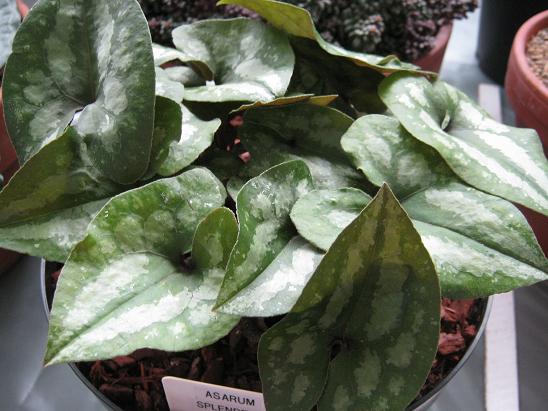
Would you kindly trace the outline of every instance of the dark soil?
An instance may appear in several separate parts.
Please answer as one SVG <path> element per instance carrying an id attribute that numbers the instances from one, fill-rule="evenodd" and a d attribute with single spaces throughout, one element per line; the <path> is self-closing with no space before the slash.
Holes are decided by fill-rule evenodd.
<path id="1" fill-rule="evenodd" d="M 539 31 L 536 35 L 532 37 L 527 46 L 526 56 L 529 64 L 536 76 L 543 82 L 545 87 L 548 87 L 548 28 Z"/>
<path id="2" fill-rule="evenodd" d="M 130 411 L 169 411 L 161 381 L 164 376 L 172 376 L 259 392 L 261 388 L 256 356 L 259 339 L 262 333 L 279 320 L 272 319 L 253 318 L 255 319 L 242 319 L 229 335 L 212 345 L 198 350 L 173 353 L 149 349 L 141 349 L 127 356 L 116 357 L 110 360 L 80 363 L 76 364 L 85 377 L 102 393 L 121 408 Z M 416 400 L 427 394 L 445 377 L 453 370 L 465 353 L 476 335 L 485 310 L 485 300 L 455 300 L 443 299 L 441 314 L 441 330 L 437 355 L 429 375 Z M 50 274 L 46 279 L 46 290 L 50 307 L 59 271 Z"/>

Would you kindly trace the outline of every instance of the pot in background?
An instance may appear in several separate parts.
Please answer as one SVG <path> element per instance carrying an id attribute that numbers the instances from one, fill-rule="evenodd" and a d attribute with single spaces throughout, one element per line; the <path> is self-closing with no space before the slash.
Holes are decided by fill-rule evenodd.
<path id="1" fill-rule="evenodd" d="M 521 127 L 533 128 L 537 131 L 541 139 L 545 154 L 548 154 L 548 89 L 532 70 L 527 60 L 526 52 L 528 41 L 539 31 L 548 27 L 548 9 L 534 16 L 522 25 L 515 37 L 509 59 L 505 82 L 505 88 L 508 99 L 515 112 L 517 125 Z M 524 207 L 520 207 L 534 231 L 544 252 L 548 255 L 548 217 Z"/>
<path id="2" fill-rule="evenodd" d="M 452 22 L 441 27 L 435 39 L 433 47 L 427 54 L 412 62 L 416 65 L 420 67 L 424 70 L 439 73 L 442 65 L 446 49 L 452 33 L 453 24 Z"/>
<path id="3" fill-rule="evenodd" d="M 494 80 L 499 84 L 503 84 L 510 51 L 513 39 L 515 34 L 521 25 L 530 17 L 546 9 L 547 5 L 546 0 L 482 0 L 480 6 L 480 24 L 478 42 L 476 53 L 481 70 L 488 76 Z"/>
<path id="4" fill-rule="evenodd" d="M 17 159 L 15 150 L 11 142 L 4 119 L 2 93 L 1 87 L 0 90 L 0 173 L 3 177 L 4 186 L 17 170 L 19 166 Z M 8 250 L 0 249 L 0 274 L 1 274 L 11 268 L 20 258 L 20 254 Z M 29 10 L 28 6 L 21 0 L 17 0 L 17 6 L 22 18 L 25 18 Z"/>
<path id="5" fill-rule="evenodd" d="M 418 400 L 410 404 L 405 411 L 426 411 L 432 406 L 440 394 L 442 389 L 447 385 L 460 370 L 469 359 L 474 351 L 477 347 L 484 333 L 489 315 L 492 307 L 493 297 L 489 297 L 486 301 L 483 311 L 483 317 L 481 323 L 478 328 L 477 334 L 460 361 L 446 377 L 435 386 L 435 388 Z M 74 363 L 68 364 L 75 374 L 90 391 L 109 409 L 113 411 L 125 411 L 108 398 L 93 385 Z M 42 299 L 45 315 L 49 323 L 50 303 L 47 296 L 52 292 L 46 281 L 47 279 L 46 274 L 55 270 L 48 271 L 46 261 L 42 259 L 40 274 Z"/>

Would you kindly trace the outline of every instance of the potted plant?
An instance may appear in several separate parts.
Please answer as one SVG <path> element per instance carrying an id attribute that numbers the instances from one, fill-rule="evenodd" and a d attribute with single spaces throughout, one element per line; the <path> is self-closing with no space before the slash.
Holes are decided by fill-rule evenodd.
<path id="1" fill-rule="evenodd" d="M 428 71 L 439 72 L 447 45 L 451 35 L 453 20 L 462 18 L 477 7 L 477 0 L 463 0 L 448 2 L 371 1 L 327 0 L 285 0 L 285 2 L 307 9 L 311 14 L 320 33 L 325 40 L 353 51 L 383 55 L 394 54 L 403 60 L 410 61 Z M 171 47 L 171 31 L 179 25 L 209 18 L 258 17 L 244 8 L 232 5 L 217 9 L 215 0 L 205 0 L 194 2 L 191 6 L 185 1 L 168 1 L 140 0 L 151 29 L 154 41 Z"/>
<path id="2" fill-rule="evenodd" d="M 256 368 L 267 409 L 403 409 L 415 399 L 431 369 L 438 347 L 461 345 L 461 355 L 482 322 L 470 323 L 472 310 L 481 319 L 485 308 L 469 300 L 546 280 L 547 261 L 524 217 L 510 200 L 548 214 L 547 164 L 534 131 L 514 128 L 495 122 L 462 92 L 397 59 L 348 51 L 323 41 L 306 9 L 270 0 L 237 0 L 221 2 L 250 8 L 267 22 L 248 19 L 208 20 L 182 26 L 173 31 L 175 49 L 152 45 L 146 21 L 136 1 L 63 2 L 39 0 L 19 30 L 6 68 L 4 84 L 6 120 L 23 165 L 0 194 L 0 245 L 63 264 L 51 309 L 45 364 L 109 360 L 113 368 L 148 358 L 145 350 L 198 353 L 216 361 L 211 346 L 249 332 L 258 356 L 233 358 Z M 134 381 L 145 410 L 156 402 L 145 395 L 154 363 L 141 362 Z M 440 317 L 459 323 L 460 338 L 440 329 Z M 440 309 L 441 297 L 460 299 Z M 100 374 L 103 363 L 90 370 L 90 376 Z"/>
<path id="3" fill-rule="evenodd" d="M 545 116 L 548 111 L 548 81 L 545 67 L 548 62 L 548 46 L 546 45 L 548 36 L 548 11 L 544 11 L 532 17 L 524 23 L 515 36 L 508 63 L 508 69 L 506 73 L 505 88 L 508 99 L 516 114 L 516 122 L 519 126 L 532 128 L 537 131 L 541 139 L 546 154 L 548 147 L 548 121 Z M 547 221 L 546 217 L 531 210 L 523 209 L 524 213 L 527 217 L 537 236 L 544 251 L 548 250 L 548 242 Z M 544 78 L 542 77 L 544 69 Z"/>
<path id="4" fill-rule="evenodd" d="M 4 65 L 11 49 L 11 43 L 22 18 L 24 18 L 28 12 L 28 7 L 20 0 L 2 0 L 0 3 L 0 82 L 1 82 Z M 3 114 L 2 89 L 0 87 L 0 187 L 8 181 L 18 168 L 15 150 L 14 150 L 8 135 L 4 121 Z M 14 265 L 19 259 L 19 254 L 8 250 L 0 249 L 0 274 L 6 271 Z"/>

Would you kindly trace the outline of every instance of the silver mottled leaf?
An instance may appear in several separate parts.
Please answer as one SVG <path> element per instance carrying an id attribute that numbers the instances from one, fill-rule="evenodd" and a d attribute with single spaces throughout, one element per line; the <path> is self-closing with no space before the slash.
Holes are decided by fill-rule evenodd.
<path id="1" fill-rule="evenodd" d="M 21 21 L 21 17 L 17 8 L 16 0 L 0 0 L 0 70 L 2 69 L 11 51 L 13 39 Z"/>
<path id="2" fill-rule="evenodd" d="M 490 118 L 485 112 L 463 93 L 440 81 L 433 85 L 423 78 L 397 73 L 384 80 L 379 89 L 381 98 L 402 124 L 414 137 L 436 149 L 458 176 L 471 185 L 490 193 L 521 204 L 548 215 L 548 166 L 539 137 L 534 130 L 510 127 L 499 123 Z"/>
<path id="3" fill-rule="evenodd" d="M 102 176 L 90 162 L 86 154 L 86 149 L 75 131 L 70 126 L 63 135 L 45 146 L 18 171 L 0 193 L 0 231 L 2 235 L 0 242 L 4 247 L 62 262 L 76 243 L 83 237 L 85 228 L 93 216 L 93 210 L 98 204 L 123 191 L 124 187 L 116 184 Z"/>
<path id="4" fill-rule="evenodd" d="M 233 19 L 231 20 L 209 20 L 181 26 L 173 31 L 174 44 L 184 55 L 180 60 L 193 64 L 208 82 L 205 86 L 187 88 L 185 95 L 186 100 L 199 102 L 258 101 L 269 101 L 285 94 L 290 81 L 294 65 L 294 55 L 286 35 L 261 22 L 247 19 Z"/>
<path id="5" fill-rule="evenodd" d="M 393 184 L 402 199 L 404 207 L 414 221 L 433 260 L 439 273 L 444 295 L 463 298 L 477 297 L 502 292 L 547 279 L 548 263 L 525 219 L 516 207 L 504 200 L 462 184 L 436 152 L 423 143 L 415 139 L 393 118 L 372 115 L 363 117 L 356 121 L 342 140 L 342 144 L 354 162 L 374 184 L 379 184 L 384 181 Z M 323 220 L 299 229 L 313 214 L 306 215 L 307 207 L 298 203 L 307 201 L 305 197 L 298 201 L 295 208 L 302 211 L 293 217 L 301 235 L 310 240 L 335 237 L 339 231 L 329 224 L 321 213 L 314 213 Z M 331 237 L 316 228 L 331 229 Z M 330 246 L 327 241 L 322 248 Z"/>
<path id="6" fill-rule="evenodd" d="M 269 266 L 284 249 L 289 241 L 297 234 L 291 222 L 289 214 L 296 200 L 314 188 L 309 169 L 303 161 L 296 160 L 286 162 L 271 168 L 247 183 L 238 194 L 236 201 L 237 214 L 240 227 L 237 242 L 232 252 L 228 263 L 226 276 L 217 300 L 217 308 L 227 303 L 258 278 Z"/>
<path id="7" fill-rule="evenodd" d="M 337 190 L 316 190 L 306 194 L 297 201 L 291 212 L 291 218 L 299 233 L 309 241 L 321 249 L 326 250 L 330 247 L 342 230 L 354 220 L 371 200 L 371 197 L 360 190 L 351 188 L 342 188 Z"/>
<path id="8" fill-rule="evenodd" d="M 18 31 L 13 43 L 13 51 L 4 70 L 4 94 L 6 123 L 22 164 L 50 141 L 58 137 L 72 120 L 75 113 L 81 111 L 74 126 L 82 141 L 86 144 L 90 161 L 105 175 L 117 182 L 127 184 L 138 180 L 147 170 L 153 127 L 154 101 L 154 68 L 149 28 L 136 0 L 42 0 L 33 7 Z"/>
<path id="9" fill-rule="evenodd" d="M 267 317 L 285 314 L 290 311 L 324 255 L 300 236 L 296 236 L 288 242 L 282 250 L 257 278 L 241 291 L 230 301 L 219 308 L 222 312 L 251 317 Z"/>
<path id="10" fill-rule="evenodd" d="M 438 346 L 440 294 L 437 276 L 431 260 L 411 222 L 387 186 L 383 186 L 378 195 L 338 237 L 323 259 L 291 312 L 262 336 L 258 353 L 260 372 L 266 406 L 270 410 L 284 410 L 307 411 L 317 404 L 319 410 L 390 410 L 403 409 L 414 399 L 430 370 Z"/>
<path id="11" fill-rule="evenodd" d="M 58 285 L 51 314 L 46 363 L 101 359 L 130 353 L 136 349 L 146 347 L 174 351 L 199 348 L 212 343 L 226 334 L 238 322 L 238 317 L 211 312 L 224 274 L 224 267 L 236 237 L 237 225 L 233 215 L 228 209 L 212 210 L 222 205 L 226 194 L 219 181 L 209 172 L 203 169 L 195 169 L 170 179 L 160 180 L 113 198 L 92 222 L 84 239 L 76 246 L 64 267 Z M 190 272 L 180 271 L 179 264 L 180 255 L 190 250 L 191 246 L 197 269 Z"/>

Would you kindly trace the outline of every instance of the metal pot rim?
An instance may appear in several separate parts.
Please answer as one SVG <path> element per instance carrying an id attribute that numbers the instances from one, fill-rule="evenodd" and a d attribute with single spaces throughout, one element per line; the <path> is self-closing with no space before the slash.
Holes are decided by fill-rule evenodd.
<path id="1" fill-rule="evenodd" d="M 483 313 L 481 324 L 475 337 L 462 358 L 447 376 L 442 380 L 427 394 L 409 405 L 405 411 L 412 411 L 417 409 L 421 406 L 437 397 L 440 392 L 453 378 L 460 370 L 468 360 L 476 348 L 485 330 L 492 306 L 493 298 L 491 295 L 487 300 Z M 83 374 L 78 368 L 75 363 L 68 363 L 70 367 L 79 379 L 107 406 L 114 411 L 125 411 L 114 403 L 96 388 Z M 46 318 L 49 323 L 49 308 L 47 300 L 45 280 L 46 264 L 46 260 L 42 259 L 41 264 L 41 271 L 40 275 L 41 283 L 41 292 L 44 311 Z"/>

